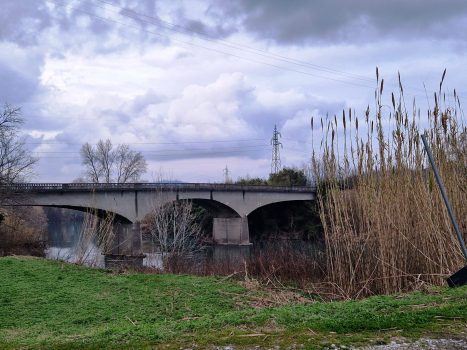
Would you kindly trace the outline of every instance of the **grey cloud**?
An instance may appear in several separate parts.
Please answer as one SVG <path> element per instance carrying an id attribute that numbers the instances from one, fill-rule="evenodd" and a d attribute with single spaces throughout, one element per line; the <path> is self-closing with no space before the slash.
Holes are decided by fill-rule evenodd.
<path id="1" fill-rule="evenodd" d="M 117 1 L 111 2 L 114 4 L 121 7 L 130 9 L 132 11 L 145 14 L 145 15 L 157 18 L 157 5 L 158 1 L 153 0 L 149 1 L 142 1 L 128 0 L 126 1 Z"/>
<path id="2" fill-rule="evenodd" d="M 454 38 L 465 40 L 465 31 L 467 27 L 467 3 L 462 0 L 455 0 L 447 2 L 434 0 L 400 0 L 388 1 L 360 0 L 356 1 L 336 0 L 292 0 L 288 1 L 278 0 L 241 0 L 233 2 L 229 0 L 221 0 L 215 4 L 218 11 L 222 11 L 221 21 L 240 21 L 246 30 L 256 35 L 257 39 L 263 40 L 267 39 L 283 44 L 304 44 L 330 42 L 353 42 L 370 41 L 383 37 L 395 37 L 402 40 L 419 37 Z"/>
<path id="3" fill-rule="evenodd" d="M 110 32 L 114 27 L 114 23 L 101 19 L 97 17 L 93 17 L 90 21 L 88 27 L 92 34 L 102 36 L 104 36 Z M 74 7 L 87 13 L 75 11 L 72 12 L 74 18 L 81 16 L 89 17 L 88 13 L 99 16 L 102 16 L 98 8 L 93 6 L 86 3 L 78 3 L 80 4 Z"/>
<path id="4" fill-rule="evenodd" d="M 137 96 L 134 100 L 131 109 L 135 112 L 139 113 L 147 107 L 152 104 L 158 104 L 165 101 L 166 100 L 165 98 L 161 96 L 156 94 L 154 90 L 151 87 L 145 94 Z"/>
<path id="5" fill-rule="evenodd" d="M 245 121 L 252 124 L 256 124 L 265 130 L 266 135 L 269 135 L 271 127 L 284 124 L 287 120 L 292 119 L 298 112 L 306 110 L 319 110 L 321 114 L 326 115 L 327 112 L 331 117 L 332 115 L 342 113 L 342 109 L 347 107 L 345 101 L 329 101 L 321 100 L 309 94 L 305 94 L 305 100 L 299 103 L 290 102 L 284 105 L 271 107 L 269 108 L 259 104 L 256 100 L 252 100 L 248 103 L 246 99 L 242 100 L 245 104 L 242 108 L 241 113 Z"/>
<path id="6" fill-rule="evenodd" d="M 2 8 L 0 12 L 0 20 L 1 24 L 0 29 L 0 40 L 14 42 L 21 46 L 29 46 L 37 44 L 37 39 L 41 31 L 51 26 L 52 24 L 52 20 L 50 14 L 44 5 L 44 3 L 27 0 L 2 0 Z"/>
<path id="7" fill-rule="evenodd" d="M 95 41 L 101 43 L 115 30 L 119 30 L 124 27 L 110 21 L 95 16 L 108 17 L 115 15 L 102 9 L 83 2 L 74 2 L 61 0 L 53 3 L 42 0 L 3 0 L 0 15 L 0 41 L 12 42 L 24 47 L 38 45 L 41 34 L 45 29 L 57 27 L 61 33 L 70 37 L 69 41 L 63 43 L 63 48 L 77 47 L 90 41 Z M 157 12 L 156 1 L 138 1 L 134 0 L 118 1 L 107 0 L 108 3 L 113 3 L 118 6 L 129 8 L 135 11 L 157 18 Z M 130 40 L 134 43 L 145 43 L 160 39 L 153 36 L 132 30 L 119 31 L 119 37 L 124 40 Z M 117 13 L 130 14 L 132 12 L 122 11 L 98 1 L 91 1 L 96 5 L 102 7 L 106 6 Z M 118 21 L 125 23 L 135 23 L 145 29 L 146 24 L 122 16 Z M 90 20 L 83 31 L 82 21 L 78 27 L 77 22 L 83 18 Z M 113 50 L 109 50 L 102 53 L 113 52 Z M 134 40 L 136 35 L 138 36 L 138 40 Z"/>
<path id="8" fill-rule="evenodd" d="M 0 102 L 2 103 L 6 102 L 10 104 L 16 104 L 23 103 L 31 98 L 37 91 L 40 85 L 39 74 L 30 76 L 25 72 L 18 71 L 0 62 Z"/>
<path id="9" fill-rule="evenodd" d="M 54 5 L 43 0 L 3 0 L 0 15 L 0 43 L 11 43 L 18 45 L 20 49 L 27 57 L 27 65 L 20 66 L 16 62 L 12 64 L 4 63 L 11 59 L 11 53 L 4 49 L 0 55 L 0 101 L 25 105 L 33 98 L 41 87 L 40 76 L 46 56 L 64 58 L 67 51 L 80 52 L 85 44 L 93 50 L 91 54 L 102 55 L 127 50 L 130 45 L 139 45 L 143 46 L 155 39 L 151 36 L 132 30 L 126 30 L 122 27 L 110 22 L 89 15 L 84 13 L 67 9 L 62 6 Z M 92 14 L 102 15 L 104 11 L 87 4 L 60 0 L 56 3 L 62 3 Z M 140 1 L 129 1 L 121 4 L 125 6 L 131 6 L 143 12 L 148 12 L 152 14 L 156 11 L 154 1 L 145 1 L 146 5 L 133 5 L 141 3 Z M 41 45 L 49 42 L 50 37 L 42 36 L 51 34 L 55 36 L 58 32 L 61 36 L 55 41 L 55 45 Z M 118 30 L 118 40 L 108 40 L 113 30 Z M 90 20 L 88 22 L 80 21 L 83 17 Z M 83 22 L 88 23 L 85 29 L 81 26 Z M 51 31 L 44 33 L 45 29 L 51 29 Z M 79 20 L 81 25 L 76 25 Z M 3 47 L 9 48 L 8 44 Z"/>
<path id="10" fill-rule="evenodd" d="M 180 27 L 186 28 L 191 35 L 193 32 L 200 33 L 203 38 L 202 34 L 206 34 L 213 37 L 220 38 L 224 38 L 229 36 L 238 31 L 238 28 L 234 25 L 230 23 L 221 21 L 218 20 L 218 12 L 213 10 L 210 6 L 206 12 L 210 17 L 215 17 L 217 24 L 215 25 L 209 25 L 200 20 L 191 19 L 186 16 L 186 11 L 182 8 L 176 11 L 175 15 L 177 23 Z"/>

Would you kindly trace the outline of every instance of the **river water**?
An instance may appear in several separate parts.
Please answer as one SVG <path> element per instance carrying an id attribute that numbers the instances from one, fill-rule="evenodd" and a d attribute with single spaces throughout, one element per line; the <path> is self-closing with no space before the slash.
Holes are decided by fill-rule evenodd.
<path id="1" fill-rule="evenodd" d="M 46 258 L 71 262 L 78 262 L 78 259 L 83 258 L 83 264 L 88 266 L 99 267 L 105 267 L 104 254 L 91 243 L 86 252 L 77 253 L 77 247 L 79 243 L 80 234 L 83 223 L 79 221 L 68 221 L 64 222 L 49 222 L 48 225 L 49 236 L 48 241 L 48 248 L 46 252 Z M 240 247 L 234 246 L 209 246 L 198 253 L 200 258 L 212 259 L 215 263 L 219 263 L 227 259 L 234 261 L 240 261 L 242 256 L 249 254 L 251 247 L 247 246 Z M 143 265 L 158 268 L 163 268 L 162 258 L 155 245 L 150 240 L 143 238 L 143 252 L 146 256 L 143 260 Z"/>
<path id="2" fill-rule="evenodd" d="M 83 224 L 81 221 L 67 221 L 63 222 L 49 222 L 48 226 L 49 236 L 49 242 L 46 257 L 50 259 L 61 260 L 75 263 L 79 262 L 85 265 L 95 267 L 105 267 L 104 254 L 91 243 L 88 245 L 88 249 L 84 252 L 77 253 L 77 247 L 79 243 L 81 229 Z M 222 264 L 228 261 L 234 263 L 241 263 L 244 258 L 255 252 L 262 250 L 280 249 L 286 247 L 298 252 L 315 252 L 324 248 L 310 242 L 275 240 L 264 240 L 249 246 L 228 246 L 216 245 L 206 247 L 197 253 L 197 258 L 202 259 L 207 259 L 215 264 Z M 143 260 L 143 265 L 163 269 L 162 259 L 160 253 L 158 253 L 156 245 L 149 240 L 143 237 L 143 252 L 146 256 Z"/>

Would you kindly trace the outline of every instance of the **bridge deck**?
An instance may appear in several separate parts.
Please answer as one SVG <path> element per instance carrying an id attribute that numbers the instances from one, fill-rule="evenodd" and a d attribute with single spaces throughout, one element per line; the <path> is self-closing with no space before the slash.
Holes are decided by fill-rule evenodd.
<path id="1" fill-rule="evenodd" d="M 257 185 L 211 184 L 213 183 L 68 183 L 64 184 L 58 183 L 19 183 L 11 185 L 0 185 L 0 190 L 41 192 L 44 191 L 58 191 L 63 192 L 68 191 L 72 192 L 91 191 L 116 191 L 127 190 L 150 191 L 171 191 L 175 190 L 190 191 L 206 190 L 225 191 L 241 191 L 264 192 L 306 193 L 315 193 L 317 188 L 309 186 L 279 186 Z"/>

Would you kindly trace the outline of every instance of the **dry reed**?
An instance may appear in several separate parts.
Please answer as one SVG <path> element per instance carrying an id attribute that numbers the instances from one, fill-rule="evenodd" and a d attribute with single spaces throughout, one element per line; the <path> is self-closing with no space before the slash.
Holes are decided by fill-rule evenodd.
<path id="1" fill-rule="evenodd" d="M 461 231 L 465 239 L 467 227 L 467 207 L 465 198 L 467 186 L 467 133 L 459 100 L 454 89 L 454 104 L 441 90 L 444 74 L 440 86 L 439 94 L 435 94 L 435 107 L 428 111 L 427 118 L 421 118 L 414 101 L 413 113 L 409 113 L 405 105 L 403 89 L 399 76 L 399 97 L 392 96 L 392 106 L 388 115 L 383 115 L 388 106 L 383 106 L 382 99 L 384 84 L 377 74 L 376 107 L 373 117 L 368 107 L 362 124 L 351 110 L 347 113 L 343 112 L 342 123 L 338 119 L 321 121 L 323 135 L 320 157 L 313 153 L 312 166 L 317 183 L 320 214 L 324 229 L 327 260 L 327 281 L 334 294 L 347 298 L 358 298 L 375 294 L 387 294 L 418 289 L 424 285 L 443 285 L 445 278 L 463 266 L 465 262 L 433 173 L 426 156 L 420 136 L 422 123 L 428 126 L 426 134 L 437 165 Z"/>
<path id="2" fill-rule="evenodd" d="M 110 249 L 114 236 L 114 230 L 115 212 L 104 212 L 102 216 L 97 208 L 93 205 L 90 205 L 86 211 L 85 216 L 77 244 L 75 248 L 74 257 L 74 262 L 81 265 L 85 265 L 93 267 L 97 267 L 101 265 L 102 255 L 107 253 Z"/>

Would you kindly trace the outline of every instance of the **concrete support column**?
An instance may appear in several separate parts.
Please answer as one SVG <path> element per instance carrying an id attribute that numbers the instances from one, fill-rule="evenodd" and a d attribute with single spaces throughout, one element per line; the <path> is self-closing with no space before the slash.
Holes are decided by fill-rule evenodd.
<path id="1" fill-rule="evenodd" d="M 108 251 L 105 255 L 105 263 L 107 267 L 113 267 L 125 264 L 126 265 L 142 265 L 144 256 L 142 248 L 142 236 L 140 226 L 140 222 L 137 221 L 133 223 L 118 223 L 114 224 L 113 231 L 114 237 Z"/>
<path id="2" fill-rule="evenodd" d="M 214 218 L 213 227 L 213 238 L 216 244 L 227 245 L 250 245 L 249 239 L 248 220 L 246 216 L 239 218 Z"/>
<path id="3" fill-rule="evenodd" d="M 214 264 L 218 265 L 221 264 L 228 264 L 232 268 L 238 271 L 244 269 L 244 261 L 249 258 L 252 245 L 213 245 L 212 250 L 213 256 L 212 256 Z"/>

